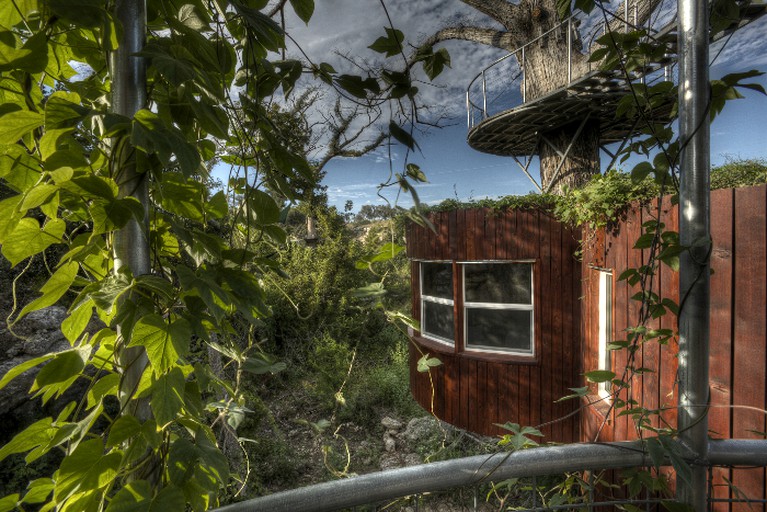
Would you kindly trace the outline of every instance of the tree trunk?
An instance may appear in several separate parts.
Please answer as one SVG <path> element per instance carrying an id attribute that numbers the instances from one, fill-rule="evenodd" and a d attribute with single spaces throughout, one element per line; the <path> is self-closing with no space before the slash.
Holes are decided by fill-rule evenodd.
<path id="1" fill-rule="evenodd" d="M 534 100 L 566 86 L 573 79 L 583 75 L 588 71 L 588 56 L 581 53 L 581 48 L 576 43 L 579 39 L 576 26 L 563 25 L 551 31 L 560 21 L 557 15 L 555 2 L 551 0 L 529 0 L 531 23 L 529 33 L 531 44 L 525 48 L 524 62 L 519 51 L 517 56 L 524 71 L 525 80 L 521 86 L 526 101 Z M 540 150 L 540 171 L 542 188 L 561 195 L 565 186 L 572 188 L 581 186 L 600 170 L 599 147 L 600 136 L 598 123 L 589 122 L 582 129 L 577 139 L 573 141 L 581 120 L 575 120 L 569 124 L 543 135 L 556 149 L 546 142 L 542 143 Z M 564 154 L 571 143 L 572 147 L 563 161 L 559 153 Z"/>
<path id="2" fill-rule="evenodd" d="M 540 171 L 542 188 L 546 190 L 549 186 L 551 192 L 558 195 L 563 193 L 564 187 L 573 188 L 581 187 L 595 174 L 600 173 L 599 139 L 600 135 L 599 124 L 594 122 L 587 122 L 573 143 L 573 139 L 581 122 L 576 122 L 544 135 L 563 155 L 572 141 L 572 147 L 560 168 L 561 157 L 551 145 L 544 141 L 541 145 L 540 152 Z"/>

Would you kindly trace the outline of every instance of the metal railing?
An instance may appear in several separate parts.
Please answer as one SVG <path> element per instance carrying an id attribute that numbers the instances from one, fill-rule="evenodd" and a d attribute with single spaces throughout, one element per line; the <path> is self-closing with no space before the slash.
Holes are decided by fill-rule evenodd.
<path id="1" fill-rule="evenodd" d="M 640 442 L 617 442 L 600 444 L 574 444 L 536 448 L 509 453 L 476 456 L 396 469 L 304 487 L 221 507 L 215 512 L 303 512 L 326 512 L 365 506 L 375 506 L 399 498 L 499 482 L 513 478 L 529 478 L 533 493 L 526 510 L 534 511 L 582 508 L 592 509 L 622 504 L 647 505 L 658 502 L 657 497 L 600 500 L 593 490 L 584 494 L 578 504 L 566 503 L 548 506 L 535 500 L 540 477 L 578 471 L 593 471 L 652 466 L 651 460 Z M 708 461 L 691 461 L 697 465 L 733 467 L 740 466 L 767 467 L 767 440 L 731 440 L 709 441 Z M 761 497 L 753 500 L 734 499 L 714 499 L 709 496 L 711 502 L 747 501 L 751 503 L 766 503 Z"/>
<path id="2" fill-rule="evenodd" d="M 467 125 L 469 129 L 491 116 L 504 111 L 524 104 L 530 99 L 528 93 L 528 80 L 525 70 L 530 47 L 540 44 L 546 44 L 545 40 L 556 36 L 565 31 L 567 51 L 565 56 L 567 60 L 566 82 L 560 86 L 567 87 L 593 70 L 593 63 L 587 63 L 586 69 L 574 76 L 574 56 L 577 51 L 582 57 L 587 56 L 596 39 L 607 32 L 607 23 L 606 19 L 598 20 L 593 16 L 573 15 L 537 37 L 493 62 L 477 74 L 466 89 Z M 624 33 L 638 28 L 638 1 L 624 0 L 620 8 L 615 11 L 605 11 L 605 18 L 622 22 Z M 675 5 L 675 0 L 662 0 L 653 17 L 644 28 L 653 33 L 657 33 L 665 29 L 673 20 L 671 4 Z M 574 37 L 580 42 L 580 51 L 574 44 Z"/>

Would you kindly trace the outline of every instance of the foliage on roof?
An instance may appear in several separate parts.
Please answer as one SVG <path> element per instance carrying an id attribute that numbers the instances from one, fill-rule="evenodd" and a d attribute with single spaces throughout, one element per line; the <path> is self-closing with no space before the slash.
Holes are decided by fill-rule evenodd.
<path id="1" fill-rule="evenodd" d="M 498 211 L 522 209 L 538 209 L 546 211 L 553 210 L 556 203 L 557 197 L 550 194 L 544 194 L 530 193 L 526 195 L 510 195 L 495 199 L 487 198 L 463 202 L 455 199 L 447 199 L 438 204 L 421 208 L 424 213 L 480 208 L 487 208 Z"/>
<path id="2" fill-rule="evenodd" d="M 451 198 L 435 205 L 422 208 L 422 213 L 438 212 L 477 208 L 487 208 L 499 211 L 511 209 L 536 209 L 551 212 L 561 221 L 573 225 L 588 224 L 591 228 L 604 227 L 609 223 L 617 220 L 630 204 L 635 202 L 646 203 L 662 193 L 676 194 L 676 186 L 668 185 L 661 191 L 661 186 L 649 176 L 636 183 L 629 174 L 615 170 L 611 170 L 604 174 L 595 175 L 587 184 L 580 188 L 567 190 L 562 196 L 532 193 L 525 195 L 511 195 L 496 199 L 483 199 L 464 202 Z M 767 183 L 767 159 L 745 159 L 743 160 L 731 160 L 712 169 L 710 177 L 712 189 L 745 187 Z"/>

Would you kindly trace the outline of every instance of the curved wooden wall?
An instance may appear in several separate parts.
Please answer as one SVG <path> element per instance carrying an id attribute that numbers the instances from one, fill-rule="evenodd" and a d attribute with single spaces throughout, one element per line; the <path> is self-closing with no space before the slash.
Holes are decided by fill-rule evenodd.
<path id="1" fill-rule="evenodd" d="M 497 354 L 466 352 L 425 339 L 414 333 L 411 346 L 411 391 L 416 400 L 427 410 L 451 424 L 484 435 L 500 434 L 505 432 L 493 424 L 510 422 L 539 427 L 545 435 L 544 441 L 573 442 L 579 440 L 579 419 L 574 412 L 579 404 L 573 400 L 556 403 L 557 399 L 571 393 L 567 388 L 576 387 L 580 381 L 580 305 L 578 299 L 581 289 L 581 265 L 575 258 L 580 231 L 567 228 L 547 214 L 534 210 L 512 210 L 466 209 L 431 214 L 436 231 L 413 224 L 407 229 L 408 255 L 412 260 L 413 314 L 420 321 L 418 260 L 534 260 L 534 312 L 537 361 L 518 362 Z M 423 352 L 439 357 L 443 364 L 431 370 L 430 374 L 417 372 L 416 365 Z M 456 299 L 456 312 L 461 305 Z"/>
<path id="2" fill-rule="evenodd" d="M 747 188 L 718 190 L 711 193 L 711 228 L 713 243 L 711 260 L 710 383 L 712 409 L 709 413 L 709 428 L 713 438 L 760 438 L 759 432 L 766 432 L 767 385 L 767 185 Z M 623 221 L 605 230 L 592 234 L 584 233 L 582 329 L 584 371 L 596 368 L 598 307 L 594 266 L 614 269 L 614 302 L 613 339 L 626 339 L 625 329 L 638 323 L 638 302 L 630 299 L 639 289 L 616 279 L 624 269 L 639 266 L 648 257 L 647 250 L 632 249 L 645 221 L 660 217 L 667 229 L 678 231 L 678 209 L 665 199 L 658 209 L 658 203 L 632 209 Z M 630 391 L 622 393 L 621 399 L 633 398 L 649 409 L 665 409 L 661 416 L 652 416 L 653 426 L 661 426 L 660 419 L 676 426 L 676 343 L 661 347 L 655 342 L 646 342 L 637 354 L 635 366 L 649 368 L 654 372 L 632 378 Z M 638 435 L 632 419 L 592 405 L 580 416 L 583 441 L 636 439 Z M 761 468 L 752 470 L 716 469 L 715 474 L 715 498 L 727 498 L 731 495 L 724 478 L 753 498 L 765 498 L 765 470 Z M 654 279 L 653 289 L 678 302 L 678 274 L 664 265 Z M 647 323 L 649 327 L 677 328 L 675 316 L 668 315 Z M 626 367 L 626 351 L 615 351 L 613 355 L 613 368 Z M 717 510 L 727 510 L 726 505 L 717 504 Z M 765 510 L 761 505 L 754 509 Z"/>

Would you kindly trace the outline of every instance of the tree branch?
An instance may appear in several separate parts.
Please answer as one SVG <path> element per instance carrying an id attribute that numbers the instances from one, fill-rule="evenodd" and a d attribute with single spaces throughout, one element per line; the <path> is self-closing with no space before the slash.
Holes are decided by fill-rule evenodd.
<path id="1" fill-rule="evenodd" d="M 491 46 L 509 51 L 514 50 L 513 37 L 511 32 L 494 29 L 469 26 L 456 26 L 443 28 L 425 40 L 420 46 L 422 48 L 430 47 L 440 42 L 451 40 L 462 40 Z"/>
<path id="2" fill-rule="evenodd" d="M 461 0 L 461 2 L 492 18 L 496 21 L 502 24 L 507 28 L 509 28 L 508 21 L 514 18 L 514 10 L 518 10 L 518 6 L 505 0 Z"/>

